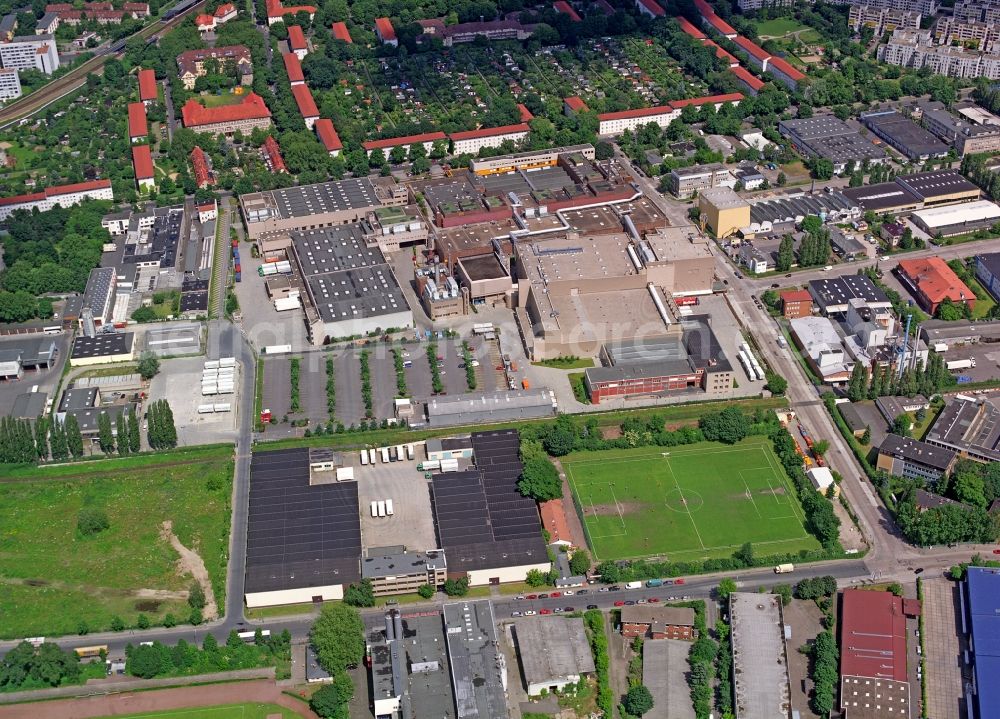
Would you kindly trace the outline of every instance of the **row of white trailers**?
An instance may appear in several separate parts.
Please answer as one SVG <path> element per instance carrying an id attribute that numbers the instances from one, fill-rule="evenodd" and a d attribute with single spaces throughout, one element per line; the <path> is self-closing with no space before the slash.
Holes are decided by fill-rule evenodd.
<path id="1" fill-rule="evenodd" d="M 399 461 L 413 460 L 415 456 L 414 443 L 409 444 L 361 450 L 360 457 L 362 465 L 375 465 L 380 455 L 383 463 Z"/>
<path id="2" fill-rule="evenodd" d="M 383 518 L 394 515 L 393 503 L 392 499 L 385 499 L 387 500 L 371 501 L 371 516 L 374 518 Z"/>
<path id="3" fill-rule="evenodd" d="M 234 393 L 235 374 L 236 364 L 235 358 L 228 357 L 217 360 L 210 360 L 205 362 L 202 375 L 201 392 L 203 396 L 208 396 Z"/>
<path id="4" fill-rule="evenodd" d="M 203 404 L 198 406 L 198 414 L 224 413 L 229 412 L 233 409 L 231 403 L 215 403 L 213 404 Z"/>
<path id="5" fill-rule="evenodd" d="M 749 377 L 754 380 L 765 380 L 765 375 L 758 361 L 747 343 L 743 343 L 740 347 L 738 357 Z"/>

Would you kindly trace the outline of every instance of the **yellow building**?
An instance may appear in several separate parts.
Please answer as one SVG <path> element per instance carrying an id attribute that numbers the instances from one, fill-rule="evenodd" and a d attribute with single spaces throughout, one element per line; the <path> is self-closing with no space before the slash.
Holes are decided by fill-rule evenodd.
<path id="1" fill-rule="evenodd" d="M 725 238 L 750 225 L 750 205 L 746 201 L 739 197 L 733 189 L 722 186 L 702 190 L 699 195 L 698 202 L 699 210 L 705 221 L 705 226 L 718 238 Z"/>

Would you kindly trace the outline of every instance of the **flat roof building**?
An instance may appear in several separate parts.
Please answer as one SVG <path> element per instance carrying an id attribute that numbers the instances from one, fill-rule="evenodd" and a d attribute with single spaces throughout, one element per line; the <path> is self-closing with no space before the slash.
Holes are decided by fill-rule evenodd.
<path id="1" fill-rule="evenodd" d="M 789 138 L 797 151 L 811 157 L 817 157 L 829 160 L 838 174 L 844 171 L 848 163 L 853 162 L 858 165 L 867 160 L 871 163 L 879 164 L 887 160 L 884 150 L 874 145 L 845 123 L 830 114 L 808 118 L 785 120 L 780 121 L 778 127 L 781 134 Z"/>
<path id="2" fill-rule="evenodd" d="M 1000 320 L 992 321 L 961 321 L 927 320 L 920 325 L 921 337 L 929 346 L 938 343 L 944 343 L 950 346 L 972 344 L 983 341 L 990 342 L 1000 342 Z"/>
<path id="3" fill-rule="evenodd" d="M 47 402 L 47 392 L 33 391 L 35 392 L 27 392 L 17 395 L 8 415 L 16 419 L 23 419 L 34 420 L 44 415 L 48 407 Z M 3 356 L 3 351 L 0 351 L 0 358 Z M 4 362 L 1 358 L 0 363 L 1 366 Z"/>
<path id="4" fill-rule="evenodd" d="M 132 361 L 134 358 L 135 334 L 130 332 L 124 333 L 100 333 L 92 337 L 78 336 L 74 340 L 70 356 L 70 366 L 79 366 Z"/>
<path id="5" fill-rule="evenodd" d="M 733 592 L 729 599 L 729 606 L 734 676 L 735 714 L 742 719 L 774 719 L 791 717 L 791 700 L 780 596 L 764 593 Z"/>
<path id="6" fill-rule="evenodd" d="M 789 321 L 794 342 L 806 355 L 807 360 L 815 373 L 827 383 L 842 383 L 849 379 L 853 364 L 849 360 L 840 337 L 832 321 L 825 317 L 800 317 Z"/>
<path id="7" fill-rule="evenodd" d="M 443 585 L 446 579 L 446 556 L 442 550 L 432 550 L 421 552 L 412 552 L 390 547 L 370 549 L 361 564 L 362 578 L 371 580 L 375 596 L 416 592 L 424 583 L 436 588 Z"/>
<path id="8" fill-rule="evenodd" d="M 789 290 L 780 293 L 780 298 L 782 305 L 782 313 L 784 317 L 789 319 L 810 316 L 812 312 L 812 297 L 808 290 L 801 289 L 797 290 Z"/>
<path id="9" fill-rule="evenodd" d="M 737 180 L 728 169 L 717 163 L 670 170 L 669 177 L 670 191 L 679 198 L 687 198 L 704 189 L 720 186 L 735 187 Z"/>
<path id="10" fill-rule="evenodd" d="M 6 221 L 13 212 L 19 209 L 30 210 L 37 208 L 39 212 L 45 212 L 59 206 L 66 208 L 76 205 L 86 199 L 107 200 L 114 200 L 111 181 L 106 179 L 49 187 L 37 192 L 0 198 L 0 221 Z"/>
<path id="11" fill-rule="evenodd" d="M 508 716 L 505 686 L 507 682 L 507 667 L 499 648 L 495 618 L 490 600 L 456 602 L 443 605 L 446 638 L 458 719 L 480 719 Z"/>
<path id="12" fill-rule="evenodd" d="M 447 554 L 449 577 L 468 577 L 471 585 L 476 586 L 523 580 L 531 568 L 547 572 L 550 567 L 536 503 L 519 492 L 517 485 L 522 467 L 518 454 L 519 440 L 515 429 L 473 433 L 472 438 L 475 449 L 476 467 L 467 471 L 434 474 L 431 483 L 434 514 L 440 545 Z"/>
<path id="13" fill-rule="evenodd" d="M 434 396 L 428 402 L 426 408 L 428 423 L 432 426 L 452 426 L 490 423 L 547 417 L 554 415 L 556 411 L 555 395 L 551 390 L 542 388 L 509 391 L 503 390 L 492 392 Z"/>
<path id="14" fill-rule="evenodd" d="M 932 484 L 951 471 L 958 456 L 953 450 L 911 438 L 904 438 L 894 434 L 888 434 L 879 447 L 876 468 L 884 471 L 893 476 L 922 480 Z"/>
<path id="15" fill-rule="evenodd" d="M 58 353 L 56 342 L 51 336 L 42 336 L 38 337 L 19 337 L 14 340 L 0 342 L 0 379 L 5 380 L 21 379 L 25 370 L 50 369 L 53 365 Z"/>
<path id="16" fill-rule="evenodd" d="M 867 277 L 862 275 L 843 275 L 838 277 L 809 281 L 808 290 L 821 312 L 826 315 L 845 314 L 852 299 L 861 299 L 870 307 L 877 309 L 890 309 L 892 305 L 885 293 Z"/>
<path id="17" fill-rule="evenodd" d="M 929 257 L 912 260 L 900 260 L 896 270 L 900 278 L 914 294 L 923 309 L 933 315 L 942 302 L 950 301 L 955 304 L 966 304 L 971 309 L 975 307 L 976 298 L 974 293 L 955 273 L 941 257 Z"/>
<path id="18" fill-rule="evenodd" d="M 751 207 L 749 203 L 741 198 L 731 187 L 719 186 L 702 190 L 698 197 L 698 207 L 700 212 L 705 215 L 705 224 L 717 238 L 723 239 L 750 225 L 751 215 Z"/>
<path id="19" fill-rule="evenodd" d="M 967 697 L 967 702 L 973 705 L 980 719 L 1000 715 L 1000 684 L 995 680 L 1000 674 L 1000 571 L 992 568 L 969 567 L 963 587 L 965 614 L 962 618 L 963 629 L 968 635 L 974 674 L 973 695 Z"/>
<path id="20" fill-rule="evenodd" d="M 915 225 L 932 237 L 948 237 L 970 233 L 980 229 L 991 227 L 1000 221 L 1000 207 L 988 200 L 980 200 L 963 204 L 919 210 L 913 213 L 912 218 Z"/>
<path id="21" fill-rule="evenodd" d="M 923 439 L 926 443 L 983 463 L 1000 462 L 1000 407 L 994 399 L 987 397 L 978 397 L 974 400 L 950 398 Z"/>
<path id="22" fill-rule="evenodd" d="M 254 452 L 251 464 L 245 591 L 249 608 L 343 598 L 344 586 L 361 578 L 361 527 L 357 483 L 353 481 L 332 482 L 313 484 L 309 447 L 266 452 Z"/>
<path id="23" fill-rule="evenodd" d="M 946 156 L 949 148 L 930 132 L 895 110 L 880 112 L 873 112 L 861 115 L 861 122 L 872 132 L 910 160 L 919 161 Z"/>
<path id="24" fill-rule="evenodd" d="M 544 617 L 519 618 L 513 622 L 513 629 L 528 696 L 538 696 L 544 691 L 553 692 L 578 682 L 583 676 L 595 673 L 595 665 L 582 618 L 572 618 L 556 623 Z"/>

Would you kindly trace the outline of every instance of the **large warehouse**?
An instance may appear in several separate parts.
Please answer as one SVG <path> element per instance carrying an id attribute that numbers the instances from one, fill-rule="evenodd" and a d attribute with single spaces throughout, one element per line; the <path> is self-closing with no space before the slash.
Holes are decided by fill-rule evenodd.
<path id="1" fill-rule="evenodd" d="M 432 480 L 432 498 L 439 543 L 448 556 L 448 575 L 454 578 L 467 577 L 472 586 L 523 581 L 530 570 L 548 571 L 550 566 L 536 502 L 519 493 L 517 485 L 522 468 L 519 456 L 519 437 L 515 429 L 472 433 L 476 467 L 466 471 L 435 474 Z"/>
<path id="2" fill-rule="evenodd" d="M 966 701 L 970 706 L 969 716 L 975 716 L 979 719 L 1000 716 L 1000 684 L 996 681 L 1000 673 L 1000 572 L 991 568 L 969 567 L 964 588 L 964 603 L 967 614 L 962 623 L 968 632 L 975 681 L 973 694 L 966 694 Z"/>
<path id="3" fill-rule="evenodd" d="M 828 160 L 832 163 L 834 172 L 838 174 L 844 171 L 849 163 L 860 165 L 866 160 L 873 164 L 886 162 L 887 158 L 885 151 L 861 136 L 859 132 L 832 115 L 825 115 L 808 118 L 783 120 L 778 125 L 779 132 L 790 139 L 794 148 L 803 154 Z"/>
<path id="4" fill-rule="evenodd" d="M 329 481 L 329 471 L 314 471 L 310 448 L 297 448 L 268 452 L 254 453 L 251 466 L 246 565 L 245 598 L 249 608 L 343 598 L 344 586 L 361 578 L 361 531 L 357 482 L 353 481 Z"/>
<path id="5" fill-rule="evenodd" d="M 968 203 L 920 210 L 913 213 L 912 220 L 917 227 L 933 237 L 947 237 L 969 233 L 984 228 L 988 228 L 1000 221 L 1000 208 L 995 203 L 985 200 L 981 200 Z"/>

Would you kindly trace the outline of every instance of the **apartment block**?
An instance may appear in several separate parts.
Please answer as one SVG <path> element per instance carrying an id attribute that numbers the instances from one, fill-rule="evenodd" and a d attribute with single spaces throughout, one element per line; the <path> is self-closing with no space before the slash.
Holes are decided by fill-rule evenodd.
<path id="1" fill-rule="evenodd" d="M 941 45 L 949 45 L 956 44 L 967 47 L 971 46 L 983 52 L 992 53 L 1000 49 L 1000 23 L 964 22 L 954 18 L 942 17 L 936 23 L 934 29 L 934 40 Z"/>
<path id="2" fill-rule="evenodd" d="M 978 124 L 955 116 L 943 108 L 923 109 L 921 121 L 926 129 L 952 145 L 960 156 L 969 154 L 1000 151 L 1000 123 Z"/>
<path id="3" fill-rule="evenodd" d="M 48 75 L 52 74 L 60 65 L 54 35 L 35 35 L 15 37 L 9 42 L 0 44 L 0 64 L 5 69 L 35 69 Z"/>
<path id="4" fill-rule="evenodd" d="M 1000 79 L 1000 54 L 984 54 L 948 45 L 934 45 L 932 33 L 928 31 L 896 30 L 888 43 L 878 48 L 878 60 L 889 64 L 917 69 L 928 68 L 931 73 L 950 77 Z"/>
<path id="5" fill-rule="evenodd" d="M 0 69 L 0 101 L 13 99 L 21 96 L 22 90 L 17 69 Z"/>
<path id="6" fill-rule="evenodd" d="M 916 30 L 920 28 L 921 16 L 919 12 L 889 8 L 877 7 L 865 4 L 850 6 L 848 24 L 855 32 L 859 32 L 863 26 L 873 28 L 875 36 L 880 36 L 885 33 L 899 28 Z"/>

